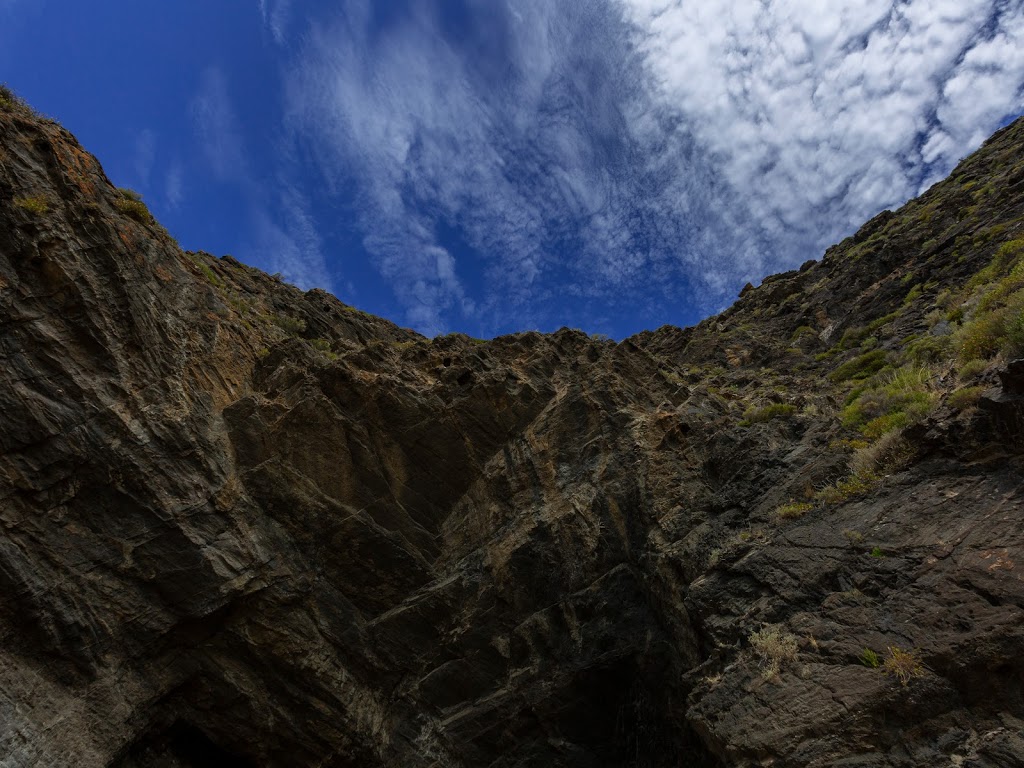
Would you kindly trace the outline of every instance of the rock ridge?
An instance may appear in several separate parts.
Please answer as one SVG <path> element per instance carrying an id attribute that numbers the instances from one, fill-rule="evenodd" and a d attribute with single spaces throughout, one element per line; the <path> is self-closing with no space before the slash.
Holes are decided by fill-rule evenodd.
<path id="1" fill-rule="evenodd" d="M 478 340 L 457 334 L 429 339 L 343 304 L 321 290 L 305 292 L 230 258 L 182 251 L 131 192 L 117 189 L 69 132 L 0 92 L 0 675 L 0 765 L 13 767 L 426 766 L 1012 766 L 1024 764 L 1024 373 L 1024 121 L 1005 127 L 942 182 L 898 211 L 882 213 L 818 260 L 745 290 L 734 306 L 692 328 L 663 327 L 616 343 L 570 329 Z"/>

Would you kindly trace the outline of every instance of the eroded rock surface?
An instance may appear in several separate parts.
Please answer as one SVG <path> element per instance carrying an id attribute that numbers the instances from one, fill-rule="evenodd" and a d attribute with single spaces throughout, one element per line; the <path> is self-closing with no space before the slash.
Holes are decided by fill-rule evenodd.
<path id="1" fill-rule="evenodd" d="M 816 262 L 747 290 L 732 309 L 691 329 L 663 328 L 615 344 L 574 331 L 518 334 L 484 342 L 457 335 L 429 340 L 343 305 L 322 291 L 303 292 L 231 259 L 183 252 L 63 129 L 16 103 L 0 110 L 0 764 L 6 766 L 464 766 L 1014 766 L 1024 764 L 1024 418 L 1021 361 L 1012 361 L 1024 281 L 1024 122 L 1003 130 L 947 180 L 897 213 L 886 212 Z M 773 628 L 784 647 L 774 662 L 754 635 Z M 911 657 L 903 686 L 891 649 Z"/>

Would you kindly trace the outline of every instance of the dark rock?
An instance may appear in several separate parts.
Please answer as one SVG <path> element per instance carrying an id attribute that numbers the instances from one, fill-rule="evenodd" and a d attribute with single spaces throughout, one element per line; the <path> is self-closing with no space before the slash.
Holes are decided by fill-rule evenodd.
<path id="1" fill-rule="evenodd" d="M 1024 395 L 1024 359 L 1016 359 L 1008 363 L 1005 369 L 998 371 L 998 375 L 1002 386 L 1003 392 L 1012 395 Z"/>
<path id="2" fill-rule="evenodd" d="M 907 275 L 930 290 L 958 290 L 993 259 L 978 231 L 998 225 L 1016 237 L 1024 211 L 1017 178 L 1024 122 L 1004 130 L 957 171 L 1003 191 L 974 202 L 957 180 L 938 185 L 899 212 L 885 212 L 818 262 L 747 288 L 740 304 L 692 329 L 663 328 L 614 344 L 574 331 L 517 334 L 483 342 L 458 335 L 429 340 L 343 305 L 322 291 L 300 291 L 228 257 L 183 252 L 154 221 L 122 215 L 117 191 L 69 133 L 19 107 L 0 110 L 0 740 L 4 766 L 495 766 L 1010 766 L 1024 761 L 1024 531 L 1022 527 L 1021 360 L 1010 363 L 975 408 L 945 409 L 899 433 L 909 447 L 871 475 L 851 475 L 852 442 L 864 436 L 843 425 L 842 408 L 867 381 L 829 376 L 873 343 L 893 366 L 923 333 L 934 296 L 908 301 Z M 959 386 L 947 356 L 927 381 L 941 403 Z M 872 665 L 869 650 L 891 663 L 905 650 L 906 684 Z M 49 201 L 42 215 L 14 203 L 28 195 Z"/>

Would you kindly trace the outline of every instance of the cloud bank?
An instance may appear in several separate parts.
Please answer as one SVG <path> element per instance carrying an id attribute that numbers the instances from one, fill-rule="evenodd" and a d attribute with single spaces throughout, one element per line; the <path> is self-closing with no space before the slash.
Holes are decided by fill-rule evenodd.
<path id="1" fill-rule="evenodd" d="M 366 247 L 406 312 L 405 321 L 428 333 L 471 327 L 485 333 L 569 322 L 602 331 L 609 317 L 631 312 L 637 327 L 659 321 L 689 322 L 726 304 L 742 283 L 819 255 L 823 248 L 878 211 L 904 201 L 947 173 L 957 160 L 1024 105 L 1024 7 L 996 0 L 837 0 L 825 6 L 810 0 L 602 0 L 552 3 L 539 0 L 464 0 L 458 3 L 398 3 L 385 14 L 376 3 L 353 0 L 310 21 L 287 66 L 288 129 L 296 148 L 313 159 L 338 205 L 354 206 Z"/>

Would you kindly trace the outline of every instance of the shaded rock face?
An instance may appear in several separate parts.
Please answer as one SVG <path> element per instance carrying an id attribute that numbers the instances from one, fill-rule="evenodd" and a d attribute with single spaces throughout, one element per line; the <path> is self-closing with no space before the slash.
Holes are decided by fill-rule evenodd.
<path id="1" fill-rule="evenodd" d="M 1015 240 L 1024 237 L 1024 123 L 1005 129 L 924 198 L 880 216 L 817 262 L 745 291 L 736 307 L 691 329 L 664 328 L 615 344 L 568 330 L 479 341 L 456 335 L 429 340 L 347 307 L 321 291 L 303 292 L 228 258 L 182 252 L 145 211 L 116 189 L 68 133 L 15 102 L 0 111 L 0 764 L 6 766 L 651 766 L 1012 766 L 1024 763 L 1024 532 L 1020 361 L 1013 361 Z M 976 325 L 999 314 L 998 343 L 970 358 Z"/>

